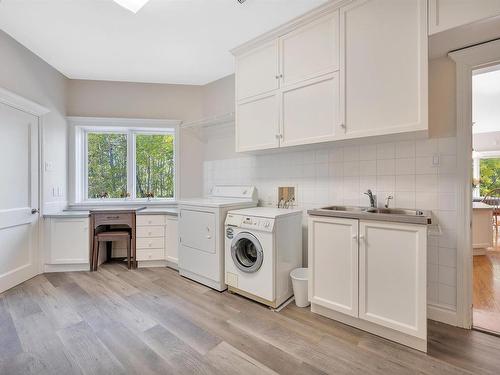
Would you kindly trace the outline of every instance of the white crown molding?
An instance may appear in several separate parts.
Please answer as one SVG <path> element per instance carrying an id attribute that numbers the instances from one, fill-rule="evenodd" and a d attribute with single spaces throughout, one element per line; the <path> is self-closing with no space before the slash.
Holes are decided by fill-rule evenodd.
<path id="1" fill-rule="evenodd" d="M 43 106 L 37 103 L 27 99 L 12 92 L 6 89 L 0 88 L 0 103 L 2 103 L 25 112 L 29 113 L 38 117 L 40 117 L 50 112 L 50 110 Z"/>
<path id="2" fill-rule="evenodd" d="M 129 118 L 96 117 L 88 117 L 68 116 L 67 119 L 69 125 L 76 126 L 90 126 L 103 125 L 107 126 L 128 127 L 138 126 L 143 127 L 145 126 L 150 127 L 168 127 L 177 126 L 181 124 L 181 120 L 161 119 L 151 119 Z"/>
<path id="3" fill-rule="evenodd" d="M 286 23 L 240 45 L 230 50 L 233 55 L 239 55 L 263 43 L 276 39 L 309 22 L 333 11 L 351 2 L 353 0 L 331 0 L 326 3 Z"/>

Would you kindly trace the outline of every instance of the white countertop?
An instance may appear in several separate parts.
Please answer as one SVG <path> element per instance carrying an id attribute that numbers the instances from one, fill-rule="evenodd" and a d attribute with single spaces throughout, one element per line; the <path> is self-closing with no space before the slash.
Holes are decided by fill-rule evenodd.
<path id="1" fill-rule="evenodd" d="M 473 209 L 476 210 L 493 210 L 494 208 L 493 206 L 486 204 L 482 202 L 473 202 Z"/>
<path id="2" fill-rule="evenodd" d="M 57 211 L 58 212 L 47 213 L 42 216 L 45 218 L 84 218 L 90 216 L 90 210 L 82 210 L 80 209 L 76 210 L 68 209 Z M 165 215 L 176 216 L 178 215 L 178 211 L 177 207 L 150 207 L 137 211 L 136 215 Z M 103 210 L 107 209 L 111 210 L 124 209 L 133 209 L 130 207 L 102 207 L 97 210 Z"/>

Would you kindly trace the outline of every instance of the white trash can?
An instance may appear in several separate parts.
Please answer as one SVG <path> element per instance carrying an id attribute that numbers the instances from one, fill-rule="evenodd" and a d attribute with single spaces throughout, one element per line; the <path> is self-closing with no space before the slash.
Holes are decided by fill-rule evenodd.
<path id="1" fill-rule="evenodd" d="M 291 271 L 290 276 L 292 281 L 293 290 L 295 298 L 295 302 L 298 307 L 306 307 L 310 305 L 308 298 L 308 283 L 309 273 L 308 268 L 298 268 Z"/>

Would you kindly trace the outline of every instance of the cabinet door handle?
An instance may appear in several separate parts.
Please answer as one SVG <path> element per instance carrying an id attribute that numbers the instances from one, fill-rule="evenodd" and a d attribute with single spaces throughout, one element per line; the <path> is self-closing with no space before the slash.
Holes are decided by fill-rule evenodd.
<path id="1" fill-rule="evenodd" d="M 352 235 L 352 239 L 355 240 L 359 239 L 358 238 L 358 235 L 356 234 L 354 235 Z"/>
<path id="2" fill-rule="evenodd" d="M 279 79 L 280 78 L 278 74 L 277 76 L 276 74 L 275 79 Z"/>
<path id="3" fill-rule="evenodd" d="M 364 235 L 360 235 L 359 238 L 360 241 L 364 241 L 365 240 L 365 236 Z"/>

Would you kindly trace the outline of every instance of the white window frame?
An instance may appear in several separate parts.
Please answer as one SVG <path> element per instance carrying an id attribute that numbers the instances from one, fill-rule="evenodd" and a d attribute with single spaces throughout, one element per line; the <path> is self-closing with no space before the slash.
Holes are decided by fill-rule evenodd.
<path id="1" fill-rule="evenodd" d="M 70 137 L 69 144 L 71 149 L 70 156 L 70 190 L 72 194 L 70 201 L 74 204 L 84 204 L 95 205 L 96 203 L 103 204 L 145 203 L 152 204 L 158 203 L 162 204 L 175 203 L 178 197 L 179 187 L 179 172 L 180 168 L 179 157 L 179 129 L 180 121 L 174 120 L 157 120 L 145 119 L 111 118 L 68 117 L 68 122 L 70 126 Z M 89 133 L 110 133 L 127 135 L 127 191 L 132 196 L 128 198 L 94 198 L 88 197 L 88 156 L 87 141 Z M 135 179 L 136 171 L 135 159 L 136 141 L 136 136 L 141 134 L 152 135 L 174 135 L 174 196 L 170 198 L 136 198 L 136 183 Z"/>

